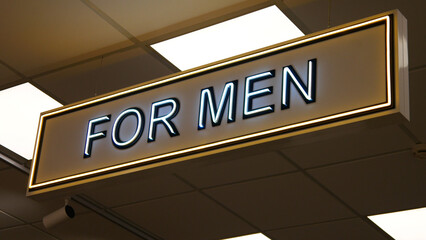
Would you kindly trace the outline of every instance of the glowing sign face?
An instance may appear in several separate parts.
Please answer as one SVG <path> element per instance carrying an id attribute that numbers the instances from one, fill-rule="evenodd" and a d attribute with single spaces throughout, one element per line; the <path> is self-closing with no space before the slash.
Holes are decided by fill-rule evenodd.
<path id="1" fill-rule="evenodd" d="M 228 114 L 227 123 L 235 122 L 237 105 L 236 104 L 237 100 L 238 80 L 226 83 L 220 97 L 219 106 L 216 103 L 215 93 L 213 87 L 205 88 L 201 90 L 198 116 L 198 130 L 206 129 L 207 113 L 210 114 L 212 127 L 221 125 L 226 103 L 228 106 Z M 139 139 L 143 131 L 144 115 L 142 110 L 138 108 L 129 108 L 119 114 L 113 125 L 111 135 L 114 146 L 118 148 L 127 148 L 133 146 Z M 282 110 L 289 108 L 290 82 L 287 76 L 290 75 L 295 86 L 306 103 L 311 103 L 315 101 L 315 85 L 316 59 L 308 60 L 307 88 L 291 65 L 283 68 L 282 83 Z M 165 128 L 171 137 L 178 136 L 179 132 L 175 124 L 171 121 L 178 113 L 180 106 L 179 100 L 174 98 L 153 102 L 150 115 L 148 141 L 152 143 L 155 139 L 158 124 L 163 124 Z M 243 106 L 244 107 L 242 119 L 253 117 L 269 113 L 273 113 L 275 108 L 273 104 L 255 109 L 253 109 L 253 101 L 257 98 L 273 93 L 273 87 L 269 87 L 257 90 L 254 90 L 254 83 L 263 80 L 275 77 L 275 70 L 272 70 L 247 77 L 245 82 Z M 84 158 L 91 157 L 91 149 L 94 140 L 106 137 L 106 131 L 94 132 L 95 125 L 109 121 L 112 115 L 107 115 L 90 120 L 87 129 L 86 139 L 84 151 Z M 120 137 L 120 127 L 124 119 L 130 115 L 136 116 L 136 129 L 129 140 L 123 142 Z M 163 116 L 159 117 L 159 109 L 170 105 L 171 111 Z M 209 113 L 206 109 L 210 109 Z"/>
<path id="2" fill-rule="evenodd" d="M 403 49 L 393 33 L 399 32 L 396 13 L 365 20 L 306 37 L 241 57 L 157 80 L 43 114 L 41 119 L 32 170 L 29 181 L 28 195 L 32 195 L 96 180 L 152 167 L 171 161 L 175 162 L 209 154 L 214 150 L 227 150 L 256 144 L 260 141 L 278 141 L 301 129 L 306 131 L 338 125 L 374 117 L 401 113 L 402 90 L 398 87 L 402 78 L 399 69 L 404 63 L 400 62 L 394 49 Z"/>

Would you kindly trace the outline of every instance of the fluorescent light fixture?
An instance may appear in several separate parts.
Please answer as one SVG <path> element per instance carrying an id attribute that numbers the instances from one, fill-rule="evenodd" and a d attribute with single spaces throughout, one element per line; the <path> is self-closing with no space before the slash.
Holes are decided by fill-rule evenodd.
<path id="1" fill-rule="evenodd" d="M 254 234 L 246 235 L 232 238 L 222 239 L 225 240 L 269 240 L 271 239 L 267 237 L 261 233 L 258 233 Z"/>
<path id="2" fill-rule="evenodd" d="M 396 240 L 422 240 L 426 239 L 426 230 L 425 226 L 426 220 L 426 207 L 422 208 L 414 209 L 409 210 L 396 212 L 377 215 L 371 216 L 367 217 Z"/>
<path id="3" fill-rule="evenodd" d="M 25 83 L 0 91 L 0 111 L 2 115 L 0 118 L 0 144 L 27 159 L 32 159 L 36 137 L 36 136 L 40 113 L 63 105 L 61 104 L 44 93 L 29 83 Z"/>
<path id="4" fill-rule="evenodd" d="M 305 35 L 274 5 L 215 25 L 151 45 L 153 48 L 181 70 L 186 70 L 257 49 Z"/>

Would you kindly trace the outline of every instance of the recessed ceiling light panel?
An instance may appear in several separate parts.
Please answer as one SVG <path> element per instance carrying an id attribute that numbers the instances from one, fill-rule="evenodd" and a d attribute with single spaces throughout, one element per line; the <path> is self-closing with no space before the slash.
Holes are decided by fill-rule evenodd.
<path id="1" fill-rule="evenodd" d="M 63 105 L 61 104 L 44 93 L 29 83 L 25 83 L 0 91 L 0 111 L 2 115 L 0 118 L 0 144 L 27 159 L 32 159 L 40 113 Z"/>
<path id="2" fill-rule="evenodd" d="M 246 235 L 232 238 L 222 239 L 225 240 L 269 240 L 271 239 L 267 237 L 261 233 L 258 233 L 254 234 Z"/>
<path id="3" fill-rule="evenodd" d="M 305 35 L 275 6 L 271 6 L 215 25 L 151 45 L 154 49 L 162 55 L 181 70 L 186 70 L 254 50 L 298 37 Z"/>
<path id="4" fill-rule="evenodd" d="M 396 240 L 422 240 L 426 239 L 426 208 L 421 208 L 396 212 L 371 216 L 367 217 Z"/>

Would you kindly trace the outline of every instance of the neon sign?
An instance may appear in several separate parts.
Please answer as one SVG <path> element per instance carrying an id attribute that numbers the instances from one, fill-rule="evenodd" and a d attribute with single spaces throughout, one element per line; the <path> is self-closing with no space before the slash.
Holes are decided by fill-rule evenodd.
<path id="1" fill-rule="evenodd" d="M 184 72 L 68 106 L 42 114 L 29 183 L 28 194 L 32 195 L 122 174 L 156 166 L 170 161 L 176 162 L 210 154 L 214 151 L 224 151 L 245 146 L 254 146 L 260 141 L 277 141 L 298 130 L 315 130 L 319 126 L 325 128 L 376 117 L 403 113 L 404 91 L 399 88 L 403 78 L 400 72 L 405 63 L 395 57 L 404 53 L 403 42 L 398 42 L 393 33 L 403 31 L 397 24 L 401 17 L 393 12 L 308 36 L 242 56 L 197 69 Z M 347 63 L 348 58 L 358 61 L 356 65 Z M 364 47 L 362 51 L 352 45 Z"/>

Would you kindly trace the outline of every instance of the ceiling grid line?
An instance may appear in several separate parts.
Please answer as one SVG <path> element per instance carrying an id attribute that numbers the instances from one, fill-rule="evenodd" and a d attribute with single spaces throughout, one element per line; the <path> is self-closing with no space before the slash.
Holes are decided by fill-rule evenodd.
<path id="1" fill-rule="evenodd" d="M 196 190 L 189 190 L 191 191 L 186 191 L 170 194 L 158 197 L 148 198 L 150 199 L 145 199 L 141 201 L 135 201 L 122 204 L 115 205 L 111 207 L 107 208 L 110 209 L 125 207 L 141 203 L 150 201 L 154 201 L 164 199 L 166 198 L 178 196 L 187 194 L 197 192 Z"/>
<path id="2" fill-rule="evenodd" d="M 188 181 L 182 177 L 175 173 L 174 176 L 182 181 L 191 187 L 195 189 L 199 193 L 224 209 L 242 221 L 247 224 L 251 227 L 255 229 L 258 233 L 261 233 L 273 240 L 274 239 L 270 237 L 263 231 L 258 227 L 243 217 L 238 214 L 234 211 L 223 204 L 206 193 L 201 189 L 192 184 Z"/>
<path id="3" fill-rule="evenodd" d="M 46 234 L 55 239 L 60 240 L 60 238 L 59 238 L 48 231 L 43 231 L 45 230 L 41 229 L 35 225 L 33 224 L 35 223 L 32 223 L 27 225 L 29 226 L 35 229 L 35 230 L 40 232 Z"/>
<path id="4" fill-rule="evenodd" d="M 19 85 L 27 82 L 27 79 L 22 79 L 22 78 L 17 80 L 9 82 L 8 82 L 4 84 L 0 85 L 0 91 L 3 90 Z"/>
<path id="5" fill-rule="evenodd" d="M 398 125 L 401 130 L 416 144 L 420 144 L 421 142 L 419 138 L 411 131 L 407 128 L 407 126 L 403 124 L 400 124 Z"/>
<path id="6" fill-rule="evenodd" d="M 292 160 L 282 152 L 278 152 L 283 158 L 287 160 L 297 168 L 303 175 L 309 179 L 323 190 L 329 194 L 336 200 L 350 211 L 359 218 L 363 220 L 368 225 L 378 231 L 381 235 L 387 239 L 392 240 L 394 240 L 389 234 L 375 224 L 365 216 L 362 215 L 351 206 L 338 196 L 332 191 L 314 177 L 311 175 L 294 161 Z"/>
<path id="7" fill-rule="evenodd" d="M 4 61 L 0 60 L 0 64 L 4 66 L 22 78 L 9 83 L 8 83 L 2 86 L 0 86 L 0 91 L 4 89 L 8 88 L 27 82 L 31 83 L 34 87 L 35 86 L 41 90 L 46 94 L 62 104 L 65 102 L 62 100 L 54 94 L 49 91 L 48 91 L 34 81 L 32 77 L 29 77 L 25 75 L 6 63 Z"/>
<path id="8" fill-rule="evenodd" d="M 6 68 L 12 72 L 16 75 L 20 77 L 20 79 L 10 82 L 7 83 L 0 86 L 0 91 L 4 89 L 8 88 L 24 83 L 29 80 L 28 79 L 27 76 L 26 76 L 8 64 L 2 60 L 0 58 L 0 65 L 4 66 Z"/>
<path id="9" fill-rule="evenodd" d="M 224 22 L 259 10 L 265 8 L 272 6 L 275 3 L 271 0 L 257 0 L 257 3 L 253 4 L 249 4 L 248 6 L 237 4 L 230 7 L 220 10 L 223 12 L 227 12 L 219 15 L 215 14 L 207 14 L 210 16 L 202 15 L 195 18 L 196 24 L 182 24 L 181 22 L 167 27 L 167 30 L 161 31 L 166 33 L 155 34 L 152 36 L 147 36 L 146 40 L 142 41 L 145 45 L 150 45 L 164 41 L 170 39 L 183 35 Z M 237 5 L 239 5 L 238 9 L 232 8 Z M 190 21 L 194 19 L 192 19 L 183 21 L 186 22 Z M 202 18 L 202 20 L 197 20 L 198 18 Z"/>
<path id="10" fill-rule="evenodd" d="M 426 64 L 422 64 L 424 65 L 414 66 L 416 67 L 410 67 L 409 70 L 410 73 L 418 70 L 422 70 L 422 69 L 426 68 Z"/>
<path id="11" fill-rule="evenodd" d="M 11 66 L 2 60 L 0 58 L 0 64 L 4 66 L 17 75 L 22 78 L 27 78 L 27 76 L 26 76 Z"/>
<path id="12" fill-rule="evenodd" d="M 30 169 L 23 164 L 7 156 L 1 152 L 0 153 L 0 159 L 2 160 L 11 166 L 15 167 L 15 169 L 17 169 L 23 173 L 28 174 L 29 174 L 30 170 Z"/>
<path id="13" fill-rule="evenodd" d="M 222 187 L 236 184 L 245 183 L 261 180 L 273 177 L 277 177 L 295 173 L 299 172 L 299 170 L 291 170 L 293 171 L 288 171 L 270 175 L 252 178 L 236 181 L 219 184 L 201 188 L 199 189 L 203 190 L 207 190 L 219 187 Z"/>
<path id="14" fill-rule="evenodd" d="M 293 228 L 311 226 L 320 225 L 320 224 L 337 222 L 347 220 L 358 219 L 358 217 L 344 217 L 346 218 L 341 218 L 329 220 L 321 221 L 313 223 L 300 224 L 296 225 L 286 226 L 287 227 L 274 228 L 265 230 L 266 232 L 270 232 L 280 230 L 292 229 Z"/>
<path id="15" fill-rule="evenodd" d="M 306 35 L 313 32 L 312 31 L 312 30 L 307 27 L 299 18 L 284 2 L 284 0 L 271 0 L 271 2 L 279 8 L 300 30 Z"/>
<path id="16" fill-rule="evenodd" d="M 102 59 L 103 57 L 107 57 L 115 54 L 137 48 L 137 46 L 136 45 L 132 45 L 127 47 L 121 48 L 120 49 L 105 53 L 92 57 L 91 57 L 63 66 L 53 69 L 40 73 L 28 77 L 33 79 L 38 78 L 57 72 L 70 68 L 74 67 L 93 61 Z"/>
<path id="17" fill-rule="evenodd" d="M 6 212 L 6 211 L 0 209 L 0 214 L 3 214 L 11 218 L 20 222 L 21 222 L 21 224 L 13 226 L 12 227 L 25 225 L 28 224 L 29 224 L 29 223 L 11 214 Z M 8 227 L 4 228 L 0 228 L 0 230 L 7 229 Z"/>
<path id="18" fill-rule="evenodd" d="M 323 168 L 325 167 L 336 166 L 343 164 L 359 161 L 366 160 L 371 158 L 382 157 L 395 154 L 406 152 L 411 150 L 411 148 L 406 148 L 398 150 L 386 152 L 373 155 L 365 156 L 353 159 L 345 160 L 347 161 L 336 162 L 320 165 L 312 167 L 307 167 L 303 169 L 307 170 L 311 170 Z M 283 176 L 289 174 L 300 172 L 299 168 L 296 170 L 288 171 L 280 173 L 264 176 L 252 178 L 236 181 L 230 182 L 199 188 L 201 190 L 207 190 L 215 188 L 220 187 L 237 184 L 250 182 L 269 178 L 274 177 Z M 280 151 L 273 151 L 278 153 Z M 164 197 L 159 197 L 162 198 Z"/>
<path id="19" fill-rule="evenodd" d="M 94 4 L 88 0 L 79 0 L 106 22 L 136 45 L 145 51 L 153 57 L 161 62 L 174 72 L 176 72 L 181 71 L 169 61 L 149 46 L 147 46 L 141 42 L 139 40 L 123 27 L 119 24 L 112 18 Z"/>
<path id="20" fill-rule="evenodd" d="M 154 234 L 149 232 L 138 225 L 125 218 L 114 211 L 108 208 L 86 196 L 82 194 L 71 197 L 71 199 L 80 204 L 86 207 L 101 216 L 104 217 L 114 223 L 126 230 L 145 240 L 162 240 L 158 236 L 154 236 Z"/>
<path id="21" fill-rule="evenodd" d="M 79 0 L 84 4 L 91 10 L 104 20 L 106 22 L 123 35 L 135 44 L 139 44 L 140 43 L 138 39 L 135 37 L 123 27 L 114 20 L 103 11 L 94 4 L 88 0 Z"/>
<path id="22" fill-rule="evenodd" d="M 303 169 L 308 170 L 310 170 L 319 169 L 332 166 L 338 166 L 344 164 L 355 162 L 359 161 L 366 160 L 374 158 L 381 157 L 389 156 L 395 154 L 406 152 L 411 150 L 411 148 L 405 148 L 399 150 L 391 151 L 383 153 L 380 153 L 372 155 L 364 156 L 357 158 L 347 160 L 338 162 L 329 163 L 311 167 L 307 167 Z"/>
<path id="23" fill-rule="evenodd" d="M 152 237 L 152 235 L 142 230 L 140 226 L 131 223 L 126 219 L 112 210 L 104 207 L 98 203 L 93 201 L 82 195 L 73 195 L 71 199 L 83 206 L 91 210 L 97 214 L 112 222 L 126 230 L 146 240 L 160 240 L 162 239 Z M 20 169 L 18 161 L 14 160 L 15 159 L 10 159 L 10 164 L 19 170 L 26 174 L 29 174 L 30 169 L 25 166 L 21 167 L 25 169 Z M 15 164 L 11 163 L 15 161 Z"/>

